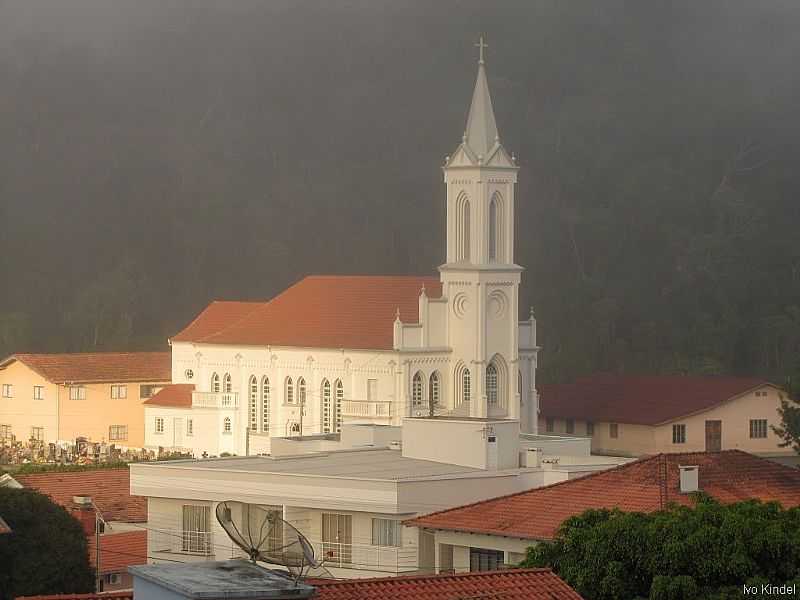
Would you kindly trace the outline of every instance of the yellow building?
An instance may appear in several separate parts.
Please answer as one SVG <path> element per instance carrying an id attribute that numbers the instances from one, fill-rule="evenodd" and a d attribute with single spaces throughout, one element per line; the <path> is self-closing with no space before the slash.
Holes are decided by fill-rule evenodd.
<path id="1" fill-rule="evenodd" d="M 792 454 L 792 449 L 779 447 L 780 440 L 770 427 L 781 425 L 778 410 L 783 392 L 779 387 L 760 379 L 717 376 L 639 376 L 596 375 L 577 379 L 575 383 L 539 386 L 540 398 L 539 433 L 572 434 L 592 437 L 592 453 L 631 456 L 671 452 L 715 451 L 737 449 L 764 456 Z"/>
<path id="2" fill-rule="evenodd" d="M 48 442 L 85 437 L 92 441 L 113 443 L 119 446 L 144 447 L 144 401 L 171 381 L 171 360 L 169 352 L 142 352 L 136 353 L 15 354 L 0 362 L 0 439 L 15 438 L 19 440 L 38 439 Z"/>

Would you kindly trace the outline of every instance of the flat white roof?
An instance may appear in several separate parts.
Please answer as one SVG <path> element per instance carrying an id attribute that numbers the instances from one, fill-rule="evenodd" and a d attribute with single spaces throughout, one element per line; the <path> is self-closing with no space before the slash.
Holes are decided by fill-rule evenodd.
<path id="1" fill-rule="evenodd" d="M 148 466 L 195 470 L 211 470 L 215 471 L 302 475 L 396 481 L 408 479 L 479 473 L 501 473 L 497 471 L 485 471 L 481 469 L 431 461 L 403 457 L 400 450 L 370 448 L 366 449 L 347 450 L 287 457 L 253 456 L 182 461 L 167 461 L 148 463 L 137 463 L 137 466 Z"/>

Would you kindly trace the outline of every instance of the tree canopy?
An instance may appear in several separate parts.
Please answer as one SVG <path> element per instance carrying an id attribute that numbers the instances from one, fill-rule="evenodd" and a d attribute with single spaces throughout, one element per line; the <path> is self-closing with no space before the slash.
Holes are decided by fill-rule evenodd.
<path id="1" fill-rule="evenodd" d="M 32 490 L 22 489 L 0 488 L 0 514 L 14 532 L 0 536 L 0 600 L 10 600 L 19 596 L 65 593 L 86 593 L 94 591 L 94 571 L 89 562 L 86 535 L 79 522 L 62 507 L 54 503 L 46 496 Z"/>
<path id="2" fill-rule="evenodd" d="M 800 7 L 795 0 L 679 0 L 672 2 L 513 0 L 500 3 L 373 0 L 237 2 L 139 0 L 119 6 L 100 0 L 11 0 L 0 5 L 0 297 L 0 352 L 158 348 L 213 299 L 266 299 L 308 273 L 432 273 L 444 259 L 444 192 L 439 165 L 460 141 L 475 75 L 477 34 L 486 33 L 488 74 L 501 138 L 521 166 L 516 207 L 516 262 L 524 266 L 520 313 L 533 304 L 540 322 L 541 381 L 561 381 L 596 370 L 751 374 L 780 379 L 793 372 L 800 345 L 800 203 L 800 78 L 794 76 L 800 48 Z"/>
<path id="3" fill-rule="evenodd" d="M 641 598 L 656 600 L 717 600 L 742 597 L 743 584 L 756 586 L 760 592 L 762 584 L 797 583 L 800 591 L 800 508 L 782 509 L 778 504 L 753 501 L 724 505 L 699 494 L 695 507 L 675 506 L 663 511 L 647 514 L 622 512 L 618 510 L 591 510 L 563 522 L 555 540 L 530 547 L 523 566 L 550 567 L 588 600 L 627 600 Z M 774 597 L 756 594 L 748 597 Z"/>

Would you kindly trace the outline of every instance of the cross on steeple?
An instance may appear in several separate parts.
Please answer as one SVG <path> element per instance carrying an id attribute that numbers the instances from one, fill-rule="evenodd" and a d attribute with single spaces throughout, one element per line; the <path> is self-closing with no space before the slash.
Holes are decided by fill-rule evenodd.
<path id="1" fill-rule="evenodd" d="M 479 64 L 484 64 L 484 49 L 488 47 L 488 44 L 485 45 L 483 35 L 481 35 L 478 43 L 474 45 L 479 48 Z"/>

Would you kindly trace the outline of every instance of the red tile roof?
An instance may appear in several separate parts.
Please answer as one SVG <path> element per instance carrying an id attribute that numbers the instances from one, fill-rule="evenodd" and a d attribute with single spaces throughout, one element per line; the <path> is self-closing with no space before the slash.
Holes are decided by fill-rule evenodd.
<path id="1" fill-rule="evenodd" d="M 443 575 L 406 576 L 370 579 L 358 579 L 330 582 L 316 582 L 317 592 L 314 598 L 320 600 L 373 600 L 379 598 L 383 600 L 458 600 L 471 599 L 496 600 L 580 600 L 580 596 L 549 569 L 510 569 L 506 570 Z"/>
<path id="2" fill-rule="evenodd" d="M 8 525 L 3 519 L 4 518 L 0 517 L 0 535 L 5 534 L 12 533 L 11 529 Z"/>
<path id="3" fill-rule="evenodd" d="M 192 404 L 192 393 L 194 390 L 194 384 L 171 384 L 166 386 L 150 398 L 143 402 L 144 405 L 151 405 L 181 408 L 191 408 Z"/>
<path id="4" fill-rule="evenodd" d="M 0 363 L 0 369 L 17 360 L 28 366 L 46 379 L 54 383 L 90 383 L 157 382 L 171 381 L 171 354 L 167 352 L 128 352 L 122 353 L 105 352 L 99 353 L 47 354 L 13 354 Z"/>
<path id="5" fill-rule="evenodd" d="M 655 455 L 604 471 L 594 473 L 580 478 L 435 513 L 409 520 L 406 524 L 420 527 L 488 534 L 527 539 L 552 539 L 563 520 L 589 509 L 618 508 L 625 511 L 650 512 L 662 509 L 670 503 L 691 505 L 690 495 L 680 493 L 679 466 L 699 466 L 699 488 L 724 503 L 755 499 L 780 502 L 786 508 L 800 505 L 800 470 L 786 466 L 735 449 L 717 453 L 687 453 Z"/>
<path id="6" fill-rule="evenodd" d="M 130 473 L 128 468 L 113 469 L 101 468 L 97 469 L 72 472 L 48 472 L 26 475 L 13 475 L 13 478 L 25 487 L 36 490 L 51 497 L 53 501 L 69 509 L 73 506 L 73 496 L 79 495 L 90 496 L 107 521 L 118 521 L 134 523 L 147 521 L 146 497 L 130 495 Z"/>
<path id="7" fill-rule="evenodd" d="M 418 300 L 421 288 L 425 287 L 427 295 L 434 298 L 441 296 L 441 282 L 433 277 L 397 276 L 308 276 L 266 303 L 250 304 L 245 308 L 239 303 L 213 303 L 184 330 L 171 340 L 222 344 L 267 345 L 299 347 L 363 349 L 393 349 L 393 325 L 398 308 L 401 320 L 407 323 L 418 323 Z"/>
<path id="8" fill-rule="evenodd" d="M 733 398 L 766 385 L 771 385 L 767 380 L 719 376 L 635 376 L 603 374 L 580 378 L 573 384 L 539 385 L 541 414 L 545 417 L 571 418 L 601 422 L 611 422 L 656 425 L 712 408 Z"/>
<path id="9" fill-rule="evenodd" d="M 138 531 L 129 531 L 116 533 L 112 530 L 100 536 L 100 543 L 101 573 L 127 572 L 127 566 L 147 564 L 147 531 L 143 529 Z M 88 536 L 90 565 L 96 566 L 96 546 L 94 536 Z"/>

